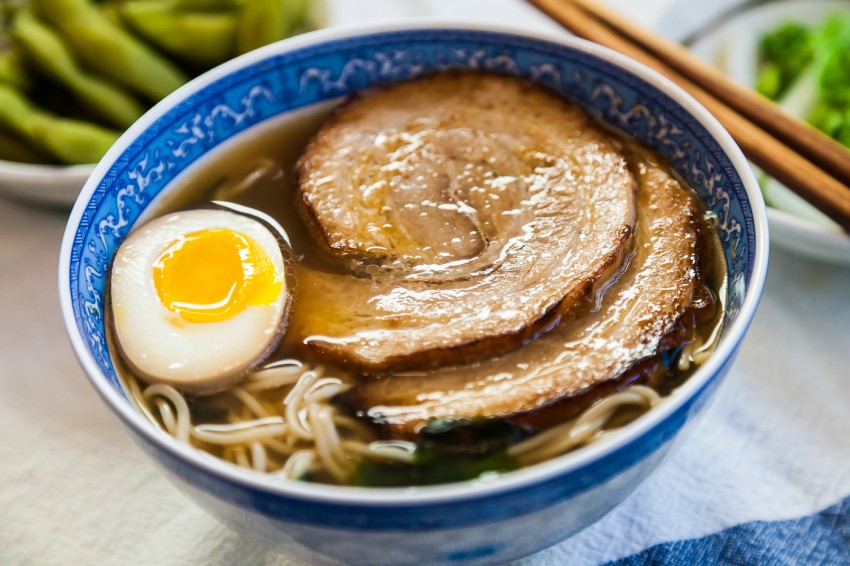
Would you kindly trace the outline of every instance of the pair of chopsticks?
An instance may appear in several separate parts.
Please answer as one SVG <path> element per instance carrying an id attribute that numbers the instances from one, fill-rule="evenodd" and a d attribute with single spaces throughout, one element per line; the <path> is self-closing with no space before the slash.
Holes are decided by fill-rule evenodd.
<path id="1" fill-rule="evenodd" d="M 800 120 L 784 112 L 769 100 L 730 79 L 718 69 L 700 60 L 680 45 L 667 40 L 593 0 L 528 0 L 576 35 L 615 50 L 653 69 L 680 86 L 711 112 L 732 136 L 751 161 L 841 225 L 850 234 L 850 151 L 837 142 Z"/>

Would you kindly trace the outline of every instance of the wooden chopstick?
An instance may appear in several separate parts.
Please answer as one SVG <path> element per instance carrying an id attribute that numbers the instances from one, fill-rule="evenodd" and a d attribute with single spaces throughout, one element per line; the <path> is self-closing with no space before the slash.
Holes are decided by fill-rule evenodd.
<path id="1" fill-rule="evenodd" d="M 663 62 L 717 97 L 759 126 L 780 139 L 788 146 L 846 185 L 850 185 L 850 152 L 843 145 L 796 117 L 784 111 L 771 101 L 755 91 L 731 79 L 719 69 L 697 57 L 680 44 L 673 42 L 646 28 L 630 21 L 614 10 L 599 2 L 588 0 L 569 0 L 634 43 L 639 45 Z"/>
<path id="2" fill-rule="evenodd" d="M 771 134 L 722 100 L 676 70 L 655 55 L 605 23 L 579 5 L 580 0 L 529 0 L 536 6 L 577 35 L 620 52 L 657 71 L 684 89 L 710 111 L 729 132 L 749 159 L 769 174 L 796 192 L 842 226 L 845 231 L 850 232 L 850 188 L 799 153 L 793 150 L 784 135 L 779 138 Z"/>

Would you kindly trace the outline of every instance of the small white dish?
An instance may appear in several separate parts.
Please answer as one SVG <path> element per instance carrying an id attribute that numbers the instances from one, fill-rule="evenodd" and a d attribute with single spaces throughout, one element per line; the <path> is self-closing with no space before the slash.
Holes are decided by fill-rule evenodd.
<path id="1" fill-rule="evenodd" d="M 721 17 L 693 35 L 698 38 L 689 46 L 693 53 L 706 60 L 716 63 L 738 82 L 750 86 L 754 84 L 756 69 L 756 50 L 760 35 L 786 21 L 794 20 L 809 25 L 818 25 L 830 13 L 840 10 L 850 10 L 850 1 L 834 0 L 780 0 L 743 10 L 728 18 Z M 771 241 L 780 247 L 811 258 L 837 264 L 850 265 L 850 236 L 836 226 L 829 228 L 784 211 L 767 207 Z"/>
<path id="2" fill-rule="evenodd" d="M 82 187 L 94 169 L 94 165 L 81 165 L 67 166 L 27 164 L 0 160 L 0 194 L 22 201 L 40 205 L 70 208 L 75 201 Z"/>

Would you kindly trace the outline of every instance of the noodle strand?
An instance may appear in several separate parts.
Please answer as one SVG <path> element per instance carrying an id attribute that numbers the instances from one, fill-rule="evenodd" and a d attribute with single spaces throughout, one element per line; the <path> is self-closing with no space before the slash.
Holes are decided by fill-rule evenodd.
<path id="1" fill-rule="evenodd" d="M 143 393 L 144 398 L 148 400 L 156 396 L 164 397 L 172 404 L 176 412 L 176 421 L 174 425 L 175 431 L 173 435 L 179 440 L 189 443 L 191 423 L 191 417 L 188 405 L 181 393 L 171 386 L 163 384 L 154 384 L 147 387 Z"/>
<path id="2" fill-rule="evenodd" d="M 301 479 L 308 473 L 325 473 L 336 482 L 345 483 L 359 460 L 366 459 L 388 463 L 415 464 L 416 444 L 408 441 L 374 439 L 374 432 L 360 421 L 337 412 L 329 402 L 352 385 L 338 377 L 324 377 L 325 368 L 321 366 L 308 367 L 294 360 L 285 360 L 251 373 L 244 383 L 228 392 L 226 424 L 201 423 L 193 425 L 189 406 L 184 395 L 171 386 L 160 384 L 147 385 L 143 390 L 136 378 L 130 378 L 127 389 L 142 412 L 162 430 L 184 442 L 219 446 L 224 458 L 238 466 L 288 479 Z M 631 407 L 647 410 L 661 402 L 657 391 L 645 386 L 635 385 L 600 400 L 571 421 L 537 434 L 509 448 L 508 453 L 526 465 L 542 461 L 598 439 L 611 429 L 608 424 L 620 408 Z"/>
<path id="3" fill-rule="evenodd" d="M 617 410 L 626 406 L 638 406 L 648 409 L 660 402 L 660 396 L 650 387 L 636 385 L 602 399 L 590 407 L 576 419 L 538 434 L 509 448 L 509 454 L 520 459 L 525 464 L 536 463 L 558 455 L 587 442 L 604 430 L 605 425 Z"/>

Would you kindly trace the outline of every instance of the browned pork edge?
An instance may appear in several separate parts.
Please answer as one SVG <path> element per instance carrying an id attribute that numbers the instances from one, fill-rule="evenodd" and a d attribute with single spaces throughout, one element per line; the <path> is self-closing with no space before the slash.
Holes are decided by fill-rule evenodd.
<path id="1" fill-rule="evenodd" d="M 446 401 L 440 400 L 434 405 L 433 395 L 442 393 L 437 389 L 428 389 L 429 385 L 420 385 L 403 375 L 385 378 L 393 381 L 382 383 L 380 379 L 364 383 L 349 392 L 343 401 L 359 416 L 374 420 L 389 438 L 410 438 L 431 418 L 473 418 L 482 416 L 512 420 L 534 430 L 546 427 L 582 412 L 597 400 L 631 383 L 658 377 L 660 354 L 665 350 L 693 339 L 696 325 L 716 310 L 705 283 L 707 237 L 701 211 L 692 194 L 683 202 L 664 199 L 648 200 L 654 209 L 659 203 L 669 205 L 668 218 L 685 215 L 684 220 L 669 230 L 655 228 L 651 214 L 645 222 L 653 228 L 646 230 L 651 238 L 665 234 L 658 251 L 650 251 L 640 266 L 636 267 L 626 282 L 640 277 L 654 265 L 652 259 L 665 259 L 664 253 L 680 249 L 681 234 L 694 241 L 691 247 L 691 262 L 673 269 L 691 273 L 691 281 L 680 283 L 692 289 L 678 314 L 664 327 L 668 329 L 658 336 L 653 351 L 635 358 L 615 376 L 597 375 L 577 384 L 572 376 L 550 377 L 533 384 L 518 382 L 518 386 L 532 397 L 517 397 L 513 388 L 505 399 L 514 399 L 512 409 L 505 405 L 506 401 L 490 393 L 471 402 L 471 406 L 481 406 L 484 399 L 497 410 L 464 410 L 463 394 L 458 394 L 459 389 L 467 391 L 470 383 L 488 379 L 486 375 L 497 375 L 498 371 L 490 366 L 485 367 L 482 374 L 476 377 L 477 367 L 458 368 L 453 377 L 444 378 L 437 371 L 429 378 L 439 383 L 445 382 L 446 392 L 452 392 Z M 617 305 L 627 287 L 622 287 L 611 301 Z M 662 189 L 671 195 L 670 186 L 678 182 L 661 182 Z M 457 379 L 469 379 L 466 387 L 461 387 Z M 381 396 L 388 385 L 391 399 Z M 554 334 L 559 341 L 558 330 L 540 340 L 546 340 Z M 440 408 L 430 415 L 425 407 Z M 410 390 L 405 394 L 403 384 L 410 385 Z M 550 389 L 554 384 L 561 388 L 556 390 Z M 677 211 L 678 205 L 686 208 Z M 686 194 L 679 185 L 678 190 Z"/>
<path id="2" fill-rule="evenodd" d="M 578 393 L 532 411 L 506 416 L 506 420 L 516 425 L 526 434 L 534 434 L 563 423 L 579 415 L 597 402 L 632 385 L 642 384 L 657 386 L 665 381 L 669 371 L 662 358 L 663 352 L 681 348 L 695 339 L 698 326 L 705 324 L 716 317 L 719 306 L 706 285 L 701 283 L 698 299 L 693 307 L 688 309 L 676 322 L 673 329 L 661 339 L 657 354 L 638 361 L 616 378 L 603 382 Z M 337 401 L 347 413 L 356 414 L 367 423 L 377 427 L 382 437 L 387 438 L 398 437 L 398 432 L 392 427 L 373 422 L 363 415 L 364 400 L 359 397 L 355 388 L 351 393 L 341 396 Z M 706 259 L 708 243 L 701 237 L 699 260 L 700 274 L 708 274 L 714 269 Z M 402 437 L 412 439 L 414 434 L 407 432 Z"/>
<path id="3" fill-rule="evenodd" d="M 555 426 L 579 415 L 595 403 L 632 385 L 645 384 L 653 387 L 666 386 L 669 371 L 661 357 L 664 352 L 680 348 L 694 341 L 699 327 L 712 323 L 719 323 L 721 305 L 711 291 L 709 282 L 726 275 L 718 272 L 718 267 L 711 259 L 723 251 L 711 249 L 720 244 L 713 241 L 713 230 L 704 219 L 693 219 L 698 233 L 697 259 L 696 264 L 698 268 L 697 276 L 699 283 L 692 307 L 688 308 L 676 322 L 671 331 L 662 338 L 657 349 L 658 353 L 642 360 L 637 361 L 617 378 L 601 383 L 575 396 L 567 398 L 536 410 L 515 415 L 507 419 L 531 434 Z M 386 436 L 391 430 L 384 428 L 383 432 Z"/>
<path id="4" fill-rule="evenodd" d="M 681 347 L 693 341 L 698 324 L 707 320 L 715 310 L 716 306 L 708 291 L 704 289 L 703 294 L 706 299 L 705 306 L 697 306 L 685 313 L 677 322 L 674 329 L 662 339 L 659 349 L 660 353 L 637 362 L 617 378 L 601 383 L 575 396 L 561 400 L 536 410 L 511 416 L 506 419 L 517 425 L 527 433 L 532 434 L 560 424 L 578 416 L 595 403 L 630 386 L 640 384 L 653 386 L 663 383 L 669 371 L 662 358 L 663 352 Z M 384 429 L 382 434 L 385 436 L 391 431 Z"/>

